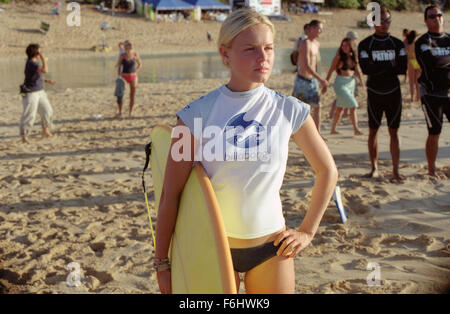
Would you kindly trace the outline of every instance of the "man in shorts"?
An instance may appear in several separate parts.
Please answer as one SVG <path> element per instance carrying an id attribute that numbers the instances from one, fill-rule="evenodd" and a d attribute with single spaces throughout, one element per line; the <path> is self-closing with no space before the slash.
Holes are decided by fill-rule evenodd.
<path id="1" fill-rule="evenodd" d="M 314 20 L 309 23 L 307 28 L 308 32 L 308 37 L 304 40 L 300 41 L 299 48 L 298 69 L 294 84 L 293 96 L 306 103 L 312 105 L 312 116 L 318 130 L 320 133 L 320 90 L 319 83 L 323 89 L 328 86 L 328 82 L 318 74 L 318 64 L 320 44 L 318 39 L 323 30 L 323 25 L 319 20 Z"/>
<path id="2" fill-rule="evenodd" d="M 378 151 L 377 134 L 382 121 L 383 113 L 385 113 L 387 121 L 390 138 L 390 149 L 393 166 L 393 179 L 398 182 L 406 179 L 399 174 L 400 147 L 398 135 L 398 130 L 400 125 L 402 108 L 402 99 L 399 79 L 397 75 L 405 75 L 407 67 L 407 57 L 404 44 L 401 40 L 390 35 L 388 31 L 391 23 L 391 15 L 389 10 L 383 7 L 380 9 L 380 25 L 375 25 L 375 33 L 361 41 L 358 47 L 358 52 L 360 64 L 363 73 L 369 76 L 366 83 L 368 100 L 367 101 L 369 124 L 368 149 L 371 162 L 371 172 L 366 176 L 370 178 L 378 176 Z"/>
<path id="3" fill-rule="evenodd" d="M 444 32 L 444 18 L 441 10 L 435 6 L 428 6 L 425 11 L 424 16 L 428 31 L 417 40 L 415 46 L 416 58 L 422 70 L 422 74 L 419 78 L 421 101 L 428 129 L 428 137 L 426 143 L 426 155 L 428 163 L 428 174 L 433 177 L 438 177 L 435 164 L 438 151 L 438 144 L 443 122 L 444 113 L 450 122 L 450 96 L 449 92 L 450 82 L 450 35 Z"/>

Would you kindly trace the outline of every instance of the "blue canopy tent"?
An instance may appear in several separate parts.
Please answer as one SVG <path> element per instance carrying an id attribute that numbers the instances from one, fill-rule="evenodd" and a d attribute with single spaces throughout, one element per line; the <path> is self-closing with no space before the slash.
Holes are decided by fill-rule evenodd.
<path id="1" fill-rule="evenodd" d="M 231 10 L 231 6 L 215 0 L 182 0 L 193 5 L 194 6 L 198 6 L 203 10 Z"/>
<path id="2" fill-rule="evenodd" d="M 154 0 L 150 1 L 146 1 L 149 2 L 153 5 L 153 9 L 156 11 L 169 11 L 188 10 L 193 10 L 194 6 L 184 1 L 180 0 Z"/>

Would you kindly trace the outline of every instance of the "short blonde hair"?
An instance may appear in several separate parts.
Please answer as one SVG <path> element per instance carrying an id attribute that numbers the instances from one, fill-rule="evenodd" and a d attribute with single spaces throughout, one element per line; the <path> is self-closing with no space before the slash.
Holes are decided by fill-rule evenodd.
<path id="1" fill-rule="evenodd" d="M 222 45 L 229 48 L 231 45 L 234 38 L 241 32 L 247 28 L 254 25 L 263 24 L 267 25 L 271 30 L 274 36 L 275 34 L 275 30 L 274 26 L 270 20 L 264 15 L 257 12 L 251 8 L 241 8 L 231 13 L 222 24 L 219 35 L 217 44 L 219 50 Z"/>

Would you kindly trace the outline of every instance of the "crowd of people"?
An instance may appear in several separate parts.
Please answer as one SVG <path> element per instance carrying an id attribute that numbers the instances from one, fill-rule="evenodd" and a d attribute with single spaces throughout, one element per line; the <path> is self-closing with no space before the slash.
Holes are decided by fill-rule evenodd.
<path id="1" fill-rule="evenodd" d="M 425 10 L 424 21 L 429 31 L 416 40 L 418 34 L 413 30 L 403 30 L 404 41 L 389 34 L 392 17 L 388 8 L 381 8 L 381 23 L 374 26 L 374 34 L 364 39 L 356 46 L 357 34 L 352 31 L 343 39 L 325 78 L 318 73 L 319 50 L 320 46 L 319 38 L 323 30 L 323 24 L 316 19 L 303 26 L 304 32 L 297 42 L 297 71 L 292 95 L 312 106 L 312 116 L 319 132 L 321 123 L 321 113 L 320 94 L 325 92 L 330 84 L 330 79 L 333 73 L 337 74 L 333 85 L 337 100 L 332 105 L 330 116 L 332 120 L 331 134 L 338 134 L 337 127 L 343 113 L 348 109 L 355 136 L 364 134 L 359 130 L 356 109 L 358 105 L 355 97 L 357 82 L 367 93 L 367 103 L 369 130 L 368 139 L 368 148 L 371 165 L 371 170 L 367 177 L 378 177 L 378 147 L 377 134 L 385 113 L 390 137 L 390 150 L 392 158 L 394 181 L 401 181 L 405 179 L 399 172 L 400 149 L 398 130 L 400 126 L 402 110 L 402 97 L 398 75 L 404 75 L 409 81 L 411 102 L 421 100 L 429 134 L 426 145 L 429 176 L 437 176 L 435 164 L 438 148 L 439 133 L 441 133 L 444 113 L 450 119 L 449 93 L 450 37 L 444 30 L 444 21 L 442 11 L 436 6 L 430 6 Z M 362 73 L 368 77 L 364 85 Z"/>
<path id="2" fill-rule="evenodd" d="M 320 44 L 319 37 L 324 30 L 322 21 L 314 20 L 304 26 L 305 35 L 297 41 L 297 67 L 292 96 L 282 95 L 263 86 L 270 76 L 274 62 L 274 26 L 266 16 L 249 9 L 235 10 L 222 25 L 218 40 L 218 48 L 223 64 L 229 69 L 230 77 L 227 83 L 189 104 L 177 113 L 177 127 L 187 127 L 190 132 L 190 159 L 176 160 L 169 153 L 157 219 L 155 265 L 159 287 L 162 293 L 171 293 L 171 277 L 168 251 L 177 216 L 178 202 L 193 165 L 197 137 L 194 120 L 200 118 L 204 123 L 202 131 L 209 126 L 217 126 L 226 133 L 231 127 L 242 126 L 250 130 L 266 128 L 277 134 L 265 138 L 267 148 L 279 150 L 279 156 L 268 166 L 265 160 L 257 160 L 253 163 L 243 163 L 233 159 L 201 161 L 213 185 L 223 187 L 215 192 L 219 204 L 229 211 L 223 213 L 224 224 L 228 234 L 238 290 L 240 282 L 238 272 L 245 272 L 245 285 L 248 293 L 293 293 L 295 286 L 295 272 L 292 258 L 311 243 L 332 195 L 338 176 L 336 165 L 326 144 L 320 134 L 321 116 L 321 94 L 329 88 L 332 74 L 336 73 L 334 84 L 336 102 L 331 133 L 335 135 L 343 111 L 347 108 L 356 135 L 361 135 L 356 112 L 358 104 L 355 98 L 356 79 L 367 94 L 367 106 L 369 125 L 368 148 L 371 165 L 370 177 L 378 177 L 378 148 L 377 135 L 385 113 L 389 132 L 394 181 L 401 181 L 405 179 L 399 172 L 400 147 L 398 134 L 402 111 L 402 96 L 398 76 L 409 72 L 410 84 L 416 82 L 417 70 L 421 73 L 418 79 L 419 89 L 413 84 L 414 94 L 420 95 L 429 135 L 425 144 L 429 176 L 437 176 L 435 164 L 444 113 L 450 120 L 450 36 L 444 32 L 444 19 L 441 10 L 434 5 L 425 9 L 424 18 L 428 31 L 415 41 L 415 32 L 407 32 L 405 42 L 389 34 L 392 17 L 389 9 L 381 8 L 381 24 L 374 26 L 374 34 L 365 38 L 356 46 L 357 34 L 351 33 L 342 40 L 326 76 L 321 75 L 318 70 Z M 291 229 L 286 227 L 279 193 L 285 172 L 288 153 L 288 143 L 291 138 L 302 151 L 316 174 L 308 211 L 299 228 Z M 19 130 L 25 143 L 37 112 L 42 116 L 43 136 L 51 136 L 52 109 L 43 87 L 44 76 L 48 71 L 46 60 L 38 44 L 27 47 L 27 59 L 23 89 L 23 112 Z M 142 63 L 130 42 L 125 42 L 117 63 L 119 80 L 124 79 L 130 86 L 130 116 L 133 110 L 138 71 Z M 235 149 L 247 147 L 264 140 L 251 141 L 234 134 L 230 143 Z M 122 113 L 122 93 L 116 88 L 120 116 Z M 180 135 L 172 139 L 172 145 L 182 139 Z M 231 198 L 234 206 L 228 206 Z M 363 74 L 367 76 L 365 84 Z"/>
<path id="3" fill-rule="evenodd" d="M 411 102 L 421 100 L 429 133 L 426 145 L 426 153 L 430 175 L 436 176 L 435 161 L 438 149 L 438 140 L 442 127 L 443 115 L 449 116 L 448 95 L 448 63 L 449 57 L 447 47 L 448 35 L 444 31 L 444 22 L 441 10 L 435 6 L 428 6 L 424 16 L 428 31 L 419 38 L 415 30 L 403 30 L 404 41 L 388 34 L 392 19 L 390 11 L 384 7 L 381 12 L 381 24 L 374 27 L 374 34 L 364 39 L 356 46 L 358 38 L 357 34 L 351 30 L 342 40 L 326 76 L 320 74 L 318 68 L 320 60 L 320 36 L 323 31 L 323 23 L 318 20 L 313 20 L 303 26 L 303 33 L 295 45 L 297 51 L 295 55 L 297 68 L 292 95 L 312 107 L 311 114 L 319 134 L 321 127 L 321 110 L 320 95 L 325 92 L 330 85 L 332 74 L 337 73 L 333 85 L 336 96 L 330 111 L 332 121 L 331 134 L 339 134 L 337 128 L 342 115 L 350 117 L 355 135 L 363 135 L 358 126 L 357 110 L 359 106 L 356 100 L 358 85 L 367 93 L 367 102 L 369 126 L 368 147 L 372 167 L 368 177 L 378 177 L 378 150 L 377 135 L 384 112 L 386 116 L 390 138 L 390 148 L 393 166 L 393 176 L 395 180 L 405 180 L 398 172 L 400 153 L 398 134 L 402 110 L 402 97 L 398 75 L 405 75 L 405 80 L 409 81 Z M 41 114 L 44 137 L 51 136 L 52 116 L 52 107 L 44 90 L 43 83 L 56 84 L 51 80 L 46 80 L 43 75 L 48 72 L 48 65 L 39 45 L 31 44 L 26 48 L 27 58 L 25 70 L 25 80 L 21 92 L 23 96 L 23 112 L 20 125 L 20 132 L 23 142 L 28 142 L 27 136 L 33 124 L 37 113 Z M 134 50 L 131 42 L 126 41 L 119 44 L 120 53 L 117 64 L 118 74 L 115 93 L 118 106 L 118 117 L 122 117 L 123 94 L 126 82 L 130 88 L 129 114 L 132 115 L 138 78 L 137 73 L 142 66 L 142 61 Z M 366 88 L 362 74 L 367 76 Z"/>

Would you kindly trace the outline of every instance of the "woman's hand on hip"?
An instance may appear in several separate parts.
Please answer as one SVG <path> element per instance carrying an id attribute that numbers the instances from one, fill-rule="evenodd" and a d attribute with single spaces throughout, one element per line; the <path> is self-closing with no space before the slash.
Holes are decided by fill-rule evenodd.
<path id="1" fill-rule="evenodd" d="M 287 229 L 279 234 L 275 240 L 273 245 L 277 246 L 282 243 L 280 247 L 277 252 L 277 256 L 282 256 L 290 258 L 290 257 L 294 258 L 297 254 L 311 243 L 313 236 L 311 234 L 293 229 Z"/>

